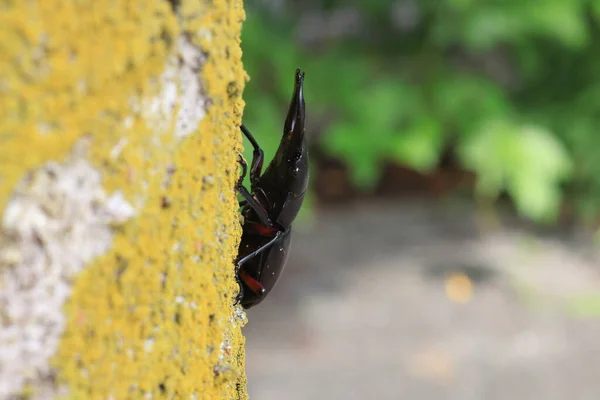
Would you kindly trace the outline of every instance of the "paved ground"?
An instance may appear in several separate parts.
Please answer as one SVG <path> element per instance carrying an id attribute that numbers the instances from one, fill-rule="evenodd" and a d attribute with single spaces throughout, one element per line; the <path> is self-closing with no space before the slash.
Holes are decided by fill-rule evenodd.
<path id="1" fill-rule="evenodd" d="M 266 302 L 248 312 L 247 371 L 251 398 L 259 400 L 334 399 L 456 399 L 464 400 L 600 399 L 600 318 L 586 317 L 576 313 L 600 311 L 600 270 L 595 253 L 585 246 L 547 237 L 534 236 L 514 229 L 478 234 L 471 212 L 467 209 L 408 203 L 391 207 L 383 205 L 321 214 L 317 225 L 308 230 L 295 232 L 292 255 L 282 279 Z M 469 300 L 469 285 L 459 278 L 446 293 L 447 275 L 462 272 L 473 279 L 473 293 Z M 584 293 L 597 300 L 580 301 Z"/>

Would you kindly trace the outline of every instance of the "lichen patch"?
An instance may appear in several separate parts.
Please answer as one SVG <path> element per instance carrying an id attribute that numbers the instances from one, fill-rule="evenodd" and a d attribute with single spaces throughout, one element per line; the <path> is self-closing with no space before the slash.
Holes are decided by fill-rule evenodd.
<path id="1" fill-rule="evenodd" d="M 49 362 L 65 398 L 121 399 L 160 398 L 246 398 L 243 339 L 239 325 L 231 324 L 232 301 L 239 288 L 235 281 L 233 262 L 241 234 L 234 187 L 238 174 L 237 154 L 241 148 L 239 126 L 244 103 L 241 99 L 245 77 L 241 62 L 240 31 L 244 16 L 242 0 L 122 1 L 86 0 L 71 2 L 51 0 L 12 2 L 0 11 L 0 46 L 4 51 L 0 61 L 0 212 L 3 216 L 27 170 L 31 179 L 46 169 L 49 160 L 64 160 L 81 137 L 89 136 L 93 142 L 86 166 L 101 174 L 105 200 L 97 200 L 98 221 L 112 226 L 112 247 L 97 245 L 69 250 L 86 252 L 90 258 L 86 265 L 72 264 L 71 254 L 41 245 L 45 252 L 67 256 L 64 265 L 79 269 L 77 274 L 53 275 L 57 282 L 73 287 L 62 311 L 67 321 L 56 353 Z M 19 264 L 24 255 L 11 232 L 1 247 L 7 270 Z M 54 386 L 32 381 L 20 394 L 29 397 L 50 398 L 58 393 Z M 133 205 L 137 215 L 121 227 L 119 213 L 127 210 L 123 198 Z M 62 223 L 51 218 L 49 224 L 68 233 Z M 109 237 L 105 233 L 95 232 L 99 242 Z M 24 180 L 18 190 L 26 190 L 31 180 Z M 46 307 L 41 299 L 35 299 L 36 307 Z M 35 246 L 36 236 L 28 240 Z"/>
<path id="2" fill-rule="evenodd" d="M 40 168 L 31 172 L 19 182 L 5 209 L 0 232 L 0 315 L 2 319 L 0 332 L 0 398 L 19 395 L 27 385 L 35 387 L 37 395 L 47 396 L 54 391 L 53 372 L 49 366 L 49 360 L 56 352 L 66 321 L 62 308 L 64 303 L 70 296 L 73 279 L 87 263 L 110 249 L 113 241 L 112 226 L 126 221 L 134 215 L 134 209 L 118 191 L 108 195 L 102 185 L 101 174 L 80 154 L 76 151 L 71 158 L 63 163 L 48 162 Z"/>
<path id="3" fill-rule="evenodd" d="M 200 122 L 204 117 L 209 104 L 209 100 L 203 89 L 199 74 L 206 57 L 197 46 L 190 42 L 187 35 L 181 34 L 178 40 L 178 54 L 173 56 L 169 57 L 165 70 L 160 77 L 160 94 L 154 98 L 143 100 L 142 105 L 142 115 L 149 125 L 158 132 L 172 131 L 175 137 L 180 139 L 189 135 L 197 130 Z M 173 129 L 170 128 L 175 119 Z"/>

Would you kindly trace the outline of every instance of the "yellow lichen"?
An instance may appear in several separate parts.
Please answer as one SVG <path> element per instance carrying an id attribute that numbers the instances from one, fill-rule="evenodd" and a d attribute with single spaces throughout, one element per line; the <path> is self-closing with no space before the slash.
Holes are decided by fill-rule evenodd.
<path id="1" fill-rule="evenodd" d="M 245 398 L 243 338 L 240 331 L 241 318 L 233 315 L 232 299 L 238 289 L 233 276 L 233 261 L 240 235 L 234 186 L 238 173 L 237 154 L 241 146 L 237 128 L 243 108 L 241 97 L 246 77 L 241 64 L 240 33 L 244 14 L 241 0 L 183 0 L 175 13 L 169 1 L 42 0 L 23 2 L 0 2 L 0 121 L 0 211 L 4 208 L 13 188 L 26 172 L 48 161 L 64 159 L 77 140 L 85 136 L 91 139 L 91 162 L 101 171 L 107 191 L 121 190 L 138 211 L 138 216 L 116 231 L 112 251 L 92 262 L 78 278 L 66 309 L 68 324 L 54 362 L 58 375 L 58 383 L 67 387 L 69 398 L 175 398 L 188 399 Z M 144 117 L 144 101 L 160 95 L 160 78 L 183 35 L 208 56 L 199 72 L 204 94 L 212 102 L 197 131 L 180 140 L 169 130 L 159 133 Z"/>

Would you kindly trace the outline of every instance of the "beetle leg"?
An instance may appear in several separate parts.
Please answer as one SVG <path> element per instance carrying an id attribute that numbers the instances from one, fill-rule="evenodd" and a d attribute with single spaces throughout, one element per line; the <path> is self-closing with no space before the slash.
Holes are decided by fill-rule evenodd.
<path id="1" fill-rule="evenodd" d="M 257 183 L 260 176 L 263 164 L 264 158 L 264 153 L 251 133 L 243 124 L 240 127 L 245 136 L 249 140 L 253 147 L 253 157 L 250 170 L 250 176 L 251 186 L 254 187 Z"/>
<path id="2" fill-rule="evenodd" d="M 245 271 L 242 268 L 238 273 L 239 278 L 246 284 L 247 287 L 255 293 L 262 296 L 265 292 L 264 286 L 256 279 L 251 276 Z M 243 295 L 243 286 L 241 286 L 241 291 Z"/>
<path id="3" fill-rule="evenodd" d="M 262 224 L 268 227 L 272 227 L 273 225 L 269 217 L 267 212 L 263 206 L 253 197 L 243 185 L 243 181 L 246 175 L 247 169 L 247 164 L 240 153 L 238 161 L 242 168 L 242 173 L 240 177 L 236 186 L 237 191 L 246 199 L 239 202 L 239 206 L 244 206 L 248 205 L 255 211 L 259 218 Z"/>
<path id="4" fill-rule="evenodd" d="M 262 224 L 267 227 L 270 228 L 274 226 L 265 209 L 248 191 L 243 185 L 238 184 L 237 189 L 240 194 L 244 197 L 247 204 L 245 205 L 251 207 L 256 213 Z"/>
<path id="5" fill-rule="evenodd" d="M 282 231 L 277 231 L 274 237 L 267 242 L 256 250 L 245 256 L 236 263 L 237 270 L 239 271 L 239 268 L 246 262 L 250 259 L 254 257 L 270 247 L 274 244 L 280 239 L 284 232 Z"/>
<path id="6" fill-rule="evenodd" d="M 239 291 L 235 299 L 235 305 L 239 304 L 242 300 L 244 296 L 244 285 L 245 285 L 256 294 L 263 296 L 265 293 L 265 289 L 263 285 L 257 280 L 252 277 L 246 272 L 241 268 L 236 275 L 236 280 L 239 286 Z"/>
<path id="7" fill-rule="evenodd" d="M 246 175 L 247 171 L 247 164 L 241 154 L 239 154 L 239 156 L 238 163 L 241 165 L 242 169 L 242 173 L 239 179 L 236 187 L 240 187 L 243 186 L 243 181 Z M 241 200 L 243 201 L 239 201 L 239 207 L 244 207 L 248 204 L 248 200 Z"/>
<path id="8" fill-rule="evenodd" d="M 236 262 L 236 279 L 240 289 L 236 298 L 236 303 L 239 303 L 242 299 L 244 294 L 244 290 L 242 282 L 255 293 L 262 296 L 265 292 L 265 290 L 260 282 L 249 275 L 242 267 L 243 264 L 263 251 L 267 249 L 277 242 L 283 234 L 285 232 L 277 231 L 274 237 L 258 249 Z"/>
<path id="9" fill-rule="evenodd" d="M 242 183 L 247 173 L 247 162 L 246 162 L 241 154 L 238 154 L 238 163 L 241 165 L 242 169 L 242 173 L 238 180 L 237 186 L 242 185 Z"/>

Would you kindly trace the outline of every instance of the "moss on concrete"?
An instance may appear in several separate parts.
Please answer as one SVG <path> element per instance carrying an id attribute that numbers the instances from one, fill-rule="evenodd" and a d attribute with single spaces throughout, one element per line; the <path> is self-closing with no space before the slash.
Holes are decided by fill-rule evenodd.
<path id="1" fill-rule="evenodd" d="M 238 128 L 243 108 L 241 97 L 246 77 L 241 64 L 240 33 L 244 15 L 241 0 L 184 0 L 180 2 L 154 1 L 45 1 L 5 3 L 0 9 L 0 125 L 0 211 L 22 198 L 14 195 L 17 184 L 44 167 L 49 160 L 68 165 L 74 146 L 84 140 L 88 143 L 84 159 L 100 174 L 102 190 L 108 194 L 120 193 L 135 213 L 126 223 L 103 220 L 111 230 L 107 252 L 86 263 L 74 279 L 63 279 L 62 270 L 74 257 L 64 250 L 55 262 L 43 265 L 71 294 L 64 309 L 65 323 L 63 335 L 50 362 L 50 372 L 29 376 L 21 391 L 35 398 L 51 392 L 65 394 L 67 398 L 198 398 L 246 398 L 242 332 L 245 314 L 231 305 L 238 289 L 232 274 L 240 233 L 234 184 L 238 174 L 237 153 L 241 148 Z M 0 256 L 0 272 L 20 267 L 27 261 L 10 255 Z M 22 249 L 22 237 L 13 234 L 10 238 L 11 248 Z M 38 245 L 43 250 L 54 249 L 51 237 Z M 73 221 L 79 236 L 93 233 Z"/>

